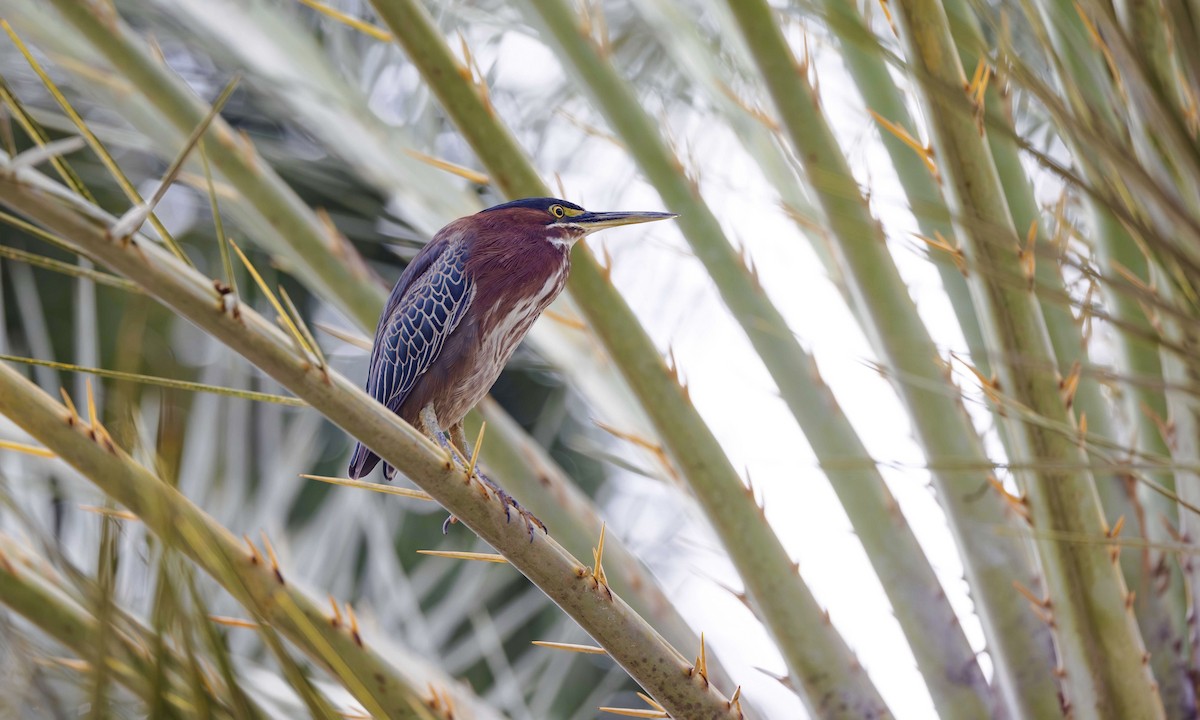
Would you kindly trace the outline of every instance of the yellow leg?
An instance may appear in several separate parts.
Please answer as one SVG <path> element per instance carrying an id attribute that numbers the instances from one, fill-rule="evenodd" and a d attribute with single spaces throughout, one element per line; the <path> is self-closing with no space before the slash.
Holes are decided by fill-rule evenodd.
<path id="1" fill-rule="evenodd" d="M 465 435 L 464 423 L 460 422 L 450 428 L 450 438 L 452 442 L 461 452 L 465 458 L 470 459 L 474 453 L 472 446 Z"/>
<path id="2" fill-rule="evenodd" d="M 452 426 L 448 435 L 438 421 L 433 407 L 430 403 L 419 414 L 426 433 L 457 460 L 464 471 L 468 469 L 473 450 L 465 435 L 463 424 L 459 422 Z M 548 534 L 548 530 L 542 522 L 523 507 L 497 484 L 476 468 L 475 476 L 494 492 L 504 508 L 508 518 L 510 509 L 515 509 L 524 521 L 528 530 L 531 543 L 535 537 L 535 527 Z M 447 532 L 448 526 L 457 520 L 451 515 L 443 525 L 443 533 Z"/>
<path id="3" fill-rule="evenodd" d="M 430 403 L 423 408 L 420 413 L 420 419 L 426 434 L 447 452 L 455 463 L 465 470 L 469 462 L 451 442 L 450 438 L 437 419 L 433 405 Z"/>

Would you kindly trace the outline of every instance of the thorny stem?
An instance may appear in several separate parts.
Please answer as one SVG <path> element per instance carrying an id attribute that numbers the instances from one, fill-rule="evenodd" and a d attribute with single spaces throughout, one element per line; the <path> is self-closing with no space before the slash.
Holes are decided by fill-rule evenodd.
<path id="1" fill-rule="evenodd" d="M 887 713 L 885 704 L 797 572 L 791 559 L 717 441 L 634 314 L 584 243 L 575 245 L 568 289 L 622 371 L 715 526 L 747 587 L 747 591 L 785 655 L 791 673 L 798 682 L 804 672 L 820 668 L 837 675 L 823 701 L 848 713 Z M 492 106 L 451 52 L 423 5 L 413 0 L 375 0 L 373 6 L 401 43 L 505 196 L 518 197 L 549 194 L 546 187 L 507 128 L 497 120 Z"/>
<path id="2" fill-rule="evenodd" d="M 998 282 L 997 278 L 1020 277 L 1017 236 L 993 160 L 986 148 L 986 137 L 959 94 L 965 79 L 942 6 L 932 0 L 899 0 L 897 16 L 913 71 L 920 83 L 923 100 L 967 258 L 982 270 L 969 279 L 1002 390 L 1021 406 L 1053 423 L 1069 426 L 1075 421 L 1060 393 L 1055 359 L 1040 307 L 1030 290 Z M 1147 666 L 1142 639 L 1129 607 L 1124 584 L 1105 549 L 1099 546 L 1041 540 L 1035 542 L 1047 584 L 1058 653 L 1065 669 L 1064 687 L 1075 713 L 1098 717 L 1162 718 L 1164 711 Z M 1037 464 L 1039 469 L 1021 474 L 1034 531 L 1078 533 L 1081 537 L 1101 537 L 1106 530 L 1091 476 L 1087 471 L 1053 470 L 1065 464 L 1082 464 L 1084 455 L 1074 439 L 1037 424 L 1023 421 L 1014 432 L 1014 461 Z"/>
<path id="3" fill-rule="evenodd" d="M 145 287 L 147 291 L 237 351 L 399 469 L 504 556 L 592 635 L 629 674 L 677 717 L 734 718 L 727 700 L 709 683 L 681 682 L 691 665 L 618 597 L 582 581 L 585 567 L 550 538 L 538 535 L 532 543 L 522 522 L 506 522 L 504 507 L 484 499 L 438 447 L 332 369 L 324 374 L 296 354 L 290 341 L 279 329 L 245 306 L 237 317 L 215 310 L 212 280 L 186 268 L 144 239 L 125 244 L 111 241 L 107 233 L 113 220 L 34 171 L 22 171 L 18 177 L 0 176 L 0 200 L 72 240 L 98 260 Z M 118 452 L 114 456 L 92 443 L 80 443 L 78 431 L 62 422 L 61 409 L 8 368 L 0 368 L 0 377 L 13 392 L 0 393 L 0 409 L 28 431 L 103 487 L 161 534 L 186 517 L 201 536 L 232 553 L 238 541 L 182 497 Z M 335 673 L 365 702 L 395 702 L 397 694 L 380 698 L 363 679 L 387 667 L 372 652 L 350 654 L 376 667 L 368 672 Z M 297 642 L 310 641 L 289 617 L 277 617 L 281 630 Z M 328 622 L 312 623 L 338 650 L 349 650 L 344 634 L 327 635 Z M 320 613 L 298 593 L 292 599 L 310 616 Z M 26 405 L 47 408 L 42 416 L 23 410 Z M 400 682 L 389 667 L 384 676 Z M 250 577 L 262 581 L 261 572 Z"/>

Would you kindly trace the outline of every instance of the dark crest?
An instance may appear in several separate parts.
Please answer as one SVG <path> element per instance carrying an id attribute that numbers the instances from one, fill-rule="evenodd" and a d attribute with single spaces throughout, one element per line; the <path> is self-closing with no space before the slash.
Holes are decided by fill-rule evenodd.
<path id="1" fill-rule="evenodd" d="M 543 197 L 537 198 L 527 198 L 513 201 L 493 206 L 481 211 L 485 213 L 498 210 L 518 208 L 526 208 L 540 210 L 548 212 L 550 207 L 557 204 L 570 209 L 585 211 L 582 207 L 567 201 L 555 198 Z"/>

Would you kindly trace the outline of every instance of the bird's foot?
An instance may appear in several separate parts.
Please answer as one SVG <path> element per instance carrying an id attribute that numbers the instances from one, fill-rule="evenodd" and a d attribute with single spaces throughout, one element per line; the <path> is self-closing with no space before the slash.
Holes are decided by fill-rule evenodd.
<path id="1" fill-rule="evenodd" d="M 525 524 L 532 542 L 535 536 L 535 530 L 540 529 L 548 536 L 548 529 L 544 523 L 528 510 L 521 506 L 519 502 L 483 473 L 477 471 L 476 476 L 489 488 L 495 493 L 505 510 L 506 516 L 506 521 L 511 522 L 511 513 L 515 510 Z"/>
<path id="2" fill-rule="evenodd" d="M 464 473 L 465 481 L 469 484 L 477 478 L 480 482 L 480 488 L 486 498 L 489 488 L 500 501 L 505 511 L 507 522 L 511 522 L 512 511 L 515 510 L 524 522 L 528 531 L 531 543 L 534 539 L 536 529 L 540 529 L 548 536 L 548 530 L 543 522 L 523 507 L 503 489 L 477 468 L 474 462 L 476 456 L 465 436 L 461 421 L 452 426 L 448 434 L 438 421 L 433 407 L 430 403 L 419 414 L 427 434 L 447 452 L 453 464 Z M 452 514 L 443 522 L 443 534 L 447 533 L 450 525 L 458 521 Z"/>
<path id="3" fill-rule="evenodd" d="M 544 523 L 529 511 L 520 505 L 520 503 L 486 475 L 476 469 L 469 480 L 477 479 L 481 482 L 479 486 L 486 498 L 490 492 L 495 494 L 505 511 L 506 522 L 511 522 L 513 511 L 518 515 L 525 524 L 532 542 L 538 528 L 548 535 L 548 529 Z M 451 515 L 444 522 L 442 527 L 443 535 L 447 533 L 450 525 L 457 522 L 457 518 Z"/>
<path id="4" fill-rule="evenodd" d="M 443 450 L 447 452 L 453 464 L 460 470 L 466 473 L 469 469 L 470 461 L 454 444 L 450 439 L 449 435 L 444 432 L 440 432 L 435 435 L 435 440 Z"/>
<path id="5" fill-rule="evenodd" d="M 421 411 L 419 416 L 426 435 L 435 441 L 448 455 L 454 465 L 465 472 L 468 468 L 469 462 L 454 444 L 450 435 L 441 425 L 437 418 L 433 405 L 428 403 Z"/>

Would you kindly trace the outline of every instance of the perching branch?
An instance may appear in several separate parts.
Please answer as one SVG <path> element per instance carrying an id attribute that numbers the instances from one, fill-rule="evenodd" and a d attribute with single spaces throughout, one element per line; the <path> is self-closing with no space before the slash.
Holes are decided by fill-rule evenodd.
<path id="1" fill-rule="evenodd" d="M 113 219 L 32 170 L 0 177 L 0 201 L 73 241 L 97 260 L 142 285 L 152 295 L 234 349 L 395 466 L 496 549 L 570 615 L 668 711 L 681 718 L 737 718 L 740 714 L 687 660 L 551 538 L 538 534 L 532 540 L 523 522 L 508 520 L 501 504 L 463 476 L 437 446 L 336 372 L 318 370 L 309 359 L 298 355 L 286 334 L 242 304 L 238 313 L 228 312 L 211 280 L 187 268 L 139 235 L 122 242 L 108 236 Z M 156 533 L 170 535 L 185 526 L 198 540 L 183 549 L 219 579 L 224 565 L 201 548 L 220 547 L 230 570 L 274 612 L 280 631 L 324 661 L 346 653 L 365 667 L 355 669 L 333 664 L 329 667 L 371 710 L 386 702 L 398 713 L 412 716 L 421 701 L 381 659 L 339 629 L 267 568 L 254 562 L 232 536 L 184 498 L 120 452 L 92 443 L 80 426 L 67 424 L 65 410 L 10 369 L 0 369 L 0 409 L 142 518 Z M 368 681 L 378 672 L 388 679 L 387 689 Z M 317 653 L 325 646 L 336 647 L 337 653 Z"/>

